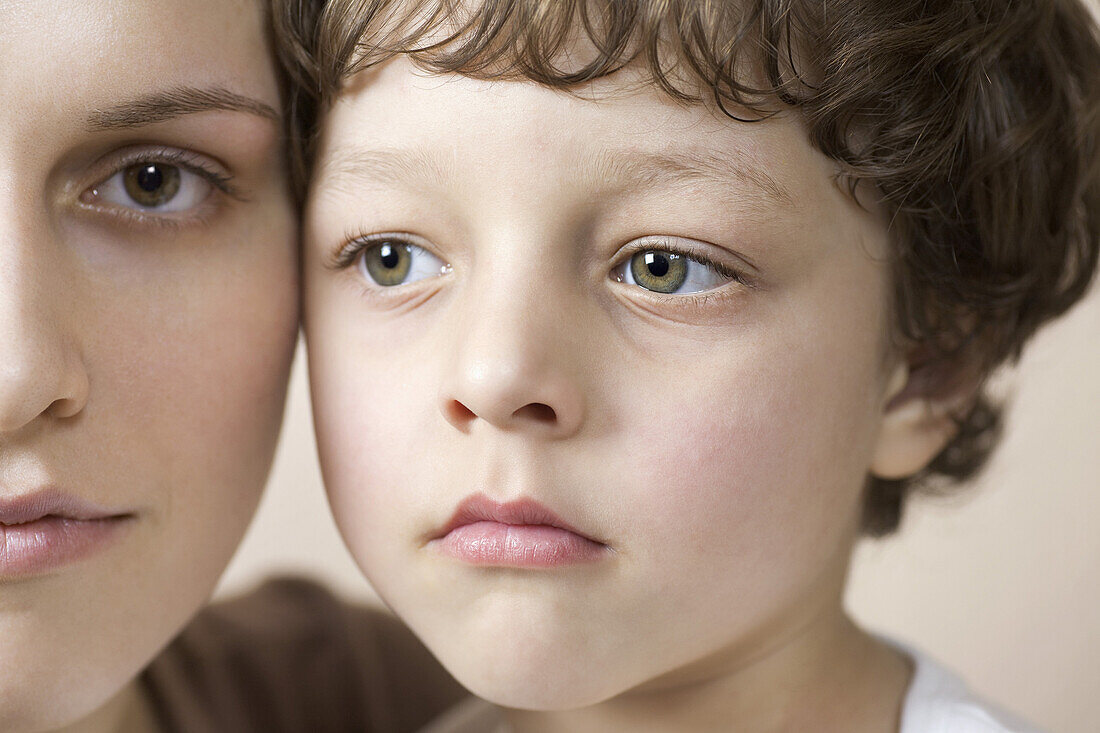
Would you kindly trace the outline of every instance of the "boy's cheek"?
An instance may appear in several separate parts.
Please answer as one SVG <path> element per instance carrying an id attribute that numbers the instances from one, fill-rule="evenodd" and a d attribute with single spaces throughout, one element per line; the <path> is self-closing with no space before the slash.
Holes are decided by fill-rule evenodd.
<path id="1" fill-rule="evenodd" d="M 659 495 L 672 506 L 708 503 L 729 517 L 766 509 L 770 512 L 786 512 L 859 484 L 861 461 L 865 461 L 874 425 L 873 411 L 874 349 L 836 338 L 825 340 L 790 328 L 784 337 L 778 334 L 782 327 L 773 325 L 771 338 L 744 338 L 711 345 L 707 360 L 680 363 L 668 371 L 675 378 L 653 380 L 640 370 L 630 381 L 644 387 L 605 399 L 617 409 L 626 466 L 635 467 L 640 484 L 668 488 Z M 675 386 L 674 400 L 658 405 L 646 396 L 658 393 L 661 382 Z"/>
<path id="2" fill-rule="evenodd" d="M 822 447 L 811 411 L 798 410 L 781 395 L 768 395 L 749 383 L 744 392 L 704 395 L 698 404 L 685 404 L 682 416 L 671 422 L 656 421 L 639 427 L 638 440 L 623 440 L 627 454 L 624 468 L 637 467 L 622 483 L 622 506 L 634 508 L 624 513 L 621 529 L 627 541 L 639 544 L 639 551 L 656 556 L 672 547 L 676 554 L 713 558 L 717 556 L 775 562 L 778 557 L 795 552 L 798 544 L 821 532 L 813 525 L 830 521 L 828 506 L 855 499 L 841 495 L 841 482 L 823 464 Z"/>
<path id="3" fill-rule="evenodd" d="M 621 435 L 625 469 L 613 485 L 615 528 L 632 582 L 621 590 L 651 611 L 636 623 L 654 627 L 634 631 L 684 644 L 703 643 L 683 630 L 672 631 L 676 619 L 691 616 L 698 637 L 710 639 L 747 633 L 779 608 L 800 603 L 799 598 L 831 577 L 853 534 L 862 478 L 859 455 L 865 450 L 866 414 L 849 402 L 860 381 L 820 367 L 806 352 L 783 368 L 732 367 L 725 379 L 682 397 L 677 418 L 669 419 L 645 410 L 644 400 L 623 407 L 636 417 L 634 433 Z"/>
<path id="4" fill-rule="evenodd" d="M 377 350 L 355 339 L 354 332 L 327 331 L 323 322 L 310 328 L 309 350 L 324 357 L 310 359 L 315 422 L 320 460 L 334 517 L 361 564 L 378 564 L 377 550 L 399 536 L 404 549 L 411 536 L 423 532 L 422 519 L 411 507 L 421 504 L 429 485 L 429 472 L 440 463 L 441 447 L 435 439 L 439 430 L 429 433 L 426 429 L 439 414 L 423 364 L 406 366 L 393 349 L 384 360 L 377 358 Z"/>

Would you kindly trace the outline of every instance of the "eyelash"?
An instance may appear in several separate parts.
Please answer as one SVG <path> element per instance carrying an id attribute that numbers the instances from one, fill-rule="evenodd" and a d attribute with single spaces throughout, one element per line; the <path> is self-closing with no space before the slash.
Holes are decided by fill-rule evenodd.
<path id="1" fill-rule="evenodd" d="M 385 241 L 399 242 L 419 247 L 438 259 L 446 260 L 421 238 L 403 232 L 386 232 L 365 234 L 358 230 L 347 229 L 344 235 L 345 244 L 327 257 L 323 264 L 328 269 L 334 271 L 346 270 L 355 265 L 366 249 Z M 403 286 L 389 288 L 374 286 L 362 279 L 356 278 L 358 289 L 361 297 L 388 307 L 411 307 L 423 302 L 438 291 L 429 286 L 420 288 Z M 408 284 L 413 286 L 418 285 L 429 285 L 434 278 L 428 278 Z"/>
<path id="2" fill-rule="evenodd" d="M 350 267 L 364 250 L 383 239 L 391 239 L 398 240 L 402 239 L 398 234 L 366 235 L 350 231 L 345 231 L 345 244 L 330 257 L 327 265 L 328 269 L 341 270 Z"/>
<path id="3" fill-rule="evenodd" d="M 709 267 L 725 277 L 746 286 L 752 286 L 744 272 L 714 260 L 692 248 L 680 246 L 657 239 L 649 240 L 641 240 L 639 244 L 629 246 L 617 260 L 614 269 L 629 261 L 636 254 L 649 251 L 665 252 L 681 256 Z"/>
<path id="4" fill-rule="evenodd" d="M 93 201 L 84 201 L 84 197 L 108 181 L 114 176 L 139 163 L 150 163 L 176 166 L 183 170 L 201 177 L 217 191 L 230 198 L 240 201 L 246 200 L 233 181 L 233 176 L 215 168 L 201 156 L 192 152 L 178 149 L 154 148 L 127 151 L 111 163 L 107 173 L 98 177 L 95 183 L 85 188 L 79 196 L 84 205 L 97 211 L 104 212 L 130 223 L 143 225 L 147 224 L 176 229 L 195 223 L 204 223 L 209 217 L 210 211 L 181 216 L 168 216 L 110 204 L 103 204 Z"/>
<path id="5" fill-rule="evenodd" d="M 326 265 L 329 269 L 336 270 L 346 269 L 354 264 L 362 252 L 377 244 L 388 241 L 399 242 L 421 248 L 430 254 L 442 260 L 446 259 L 430 246 L 422 238 L 400 232 L 387 232 L 371 234 L 364 234 L 349 230 L 344 235 L 345 244 L 328 258 Z"/>

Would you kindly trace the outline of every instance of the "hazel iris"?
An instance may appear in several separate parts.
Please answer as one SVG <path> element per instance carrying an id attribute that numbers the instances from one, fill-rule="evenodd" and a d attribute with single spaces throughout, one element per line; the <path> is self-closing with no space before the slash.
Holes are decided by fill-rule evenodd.
<path id="1" fill-rule="evenodd" d="M 369 276 L 377 283 L 384 286 L 395 286 L 403 283 L 409 273 L 412 262 L 412 253 L 409 246 L 404 244 L 391 242 L 383 242 L 367 249 L 363 255 L 363 264 Z"/>
<path id="2" fill-rule="evenodd" d="M 124 184 L 127 195 L 136 203 L 147 208 L 154 208 L 168 203 L 180 190 L 180 172 L 179 167 L 155 163 L 142 163 L 127 167 L 124 172 Z"/>
<path id="3" fill-rule="evenodd" d="M 635 283 L 649 290 L 662 293 L 673 293 L 680 289 L 686 281 L 688 273 L 687 257 L 669 252 L 650 250 L 636 253 L 630 260 L 631 274 Z"/>

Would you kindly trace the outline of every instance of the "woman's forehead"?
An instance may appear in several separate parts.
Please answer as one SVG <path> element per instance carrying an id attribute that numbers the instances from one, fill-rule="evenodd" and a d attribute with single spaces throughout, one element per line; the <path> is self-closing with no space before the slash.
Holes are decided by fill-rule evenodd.
<path id="1" fill-rule="evenodd" d="M 278 88 L 265 29 L 265 17 L 259 4 L 253 0 L 194 0 L 184 4 L 168 0 L 144 0 L 140 2 L 80 2 L 76 0 L 20 0 L 0 3 L 0 86 L 7 96 L 20 99 L 23 115 L 31 117 L 77 108 L 88 111 L 109 106 L 123 96 L 129 98 L 159 90 L 187 87 L 232 89 L 235 93 L 277 105 Z"/>

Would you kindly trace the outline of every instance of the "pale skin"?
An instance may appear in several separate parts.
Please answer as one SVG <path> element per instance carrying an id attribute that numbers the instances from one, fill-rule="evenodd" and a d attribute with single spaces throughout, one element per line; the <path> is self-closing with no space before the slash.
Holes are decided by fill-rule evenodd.
<path id="1" fill-rule="evenodd" d="M 305 319 L 320 458 L 336 520 L 357 562 L 378 591 L 464 686 L 505 709 L 516 732 L 638 730 L 895 731 L 911 669 L 906 657 L 855 627 L 842 610 L 841 598 L 867 474 L 904 475 L 927 463 L 951 433 L 942 411 L 919 396 L 898 401 L 909 372 L 890 328 L 886 225 L 873 205 L 860 207 L 837 182 L 832 162 L 812 149 L 797 118 L 787 114 L 756 125 L 737 124 L 701 106 L 676 105 L 627 71 L 584 88 L 579 98 L 530 83 L 431 76 L 400 59 L 354 76 L 326 116 L 306 215 Z M 502 501 L 534 497 L 607 549 L 597 561 L 539 569 L 473 566 L 439 553 L 430 538 L 471 491 Z M 690 287 L 662 295 L 625 275 L 637 252 L 678 252 L 694 261 Z M 417 257 L 403 282 L 379 282 L 361 260 L 378 242 L 396 243 Z"/>
<path id="2" fill-rule="evenodd" d="M 152 731 L 153 723 L 133 679 L 204 603 L 253 515 L 274 451 L 297 326 L 296 224 L 281 145 L 278 90 L 258 2 L 221 0 L 117 2 L 37 0 L 0 3 L 0 87 L 9 103 L 0 110 L 0 415 L 0 498 L 9 499 L 50 487 L 126 513 L 130 517 L 107 545 L 85 558 L 30 576 L 0 577 L 0 731 Z M 151 165 L 157 177 L 178 176 L 179 189 L 158 199 L 159 184 L 146 182 L 153 198 L 135 199 L 124 174 Z"/>

